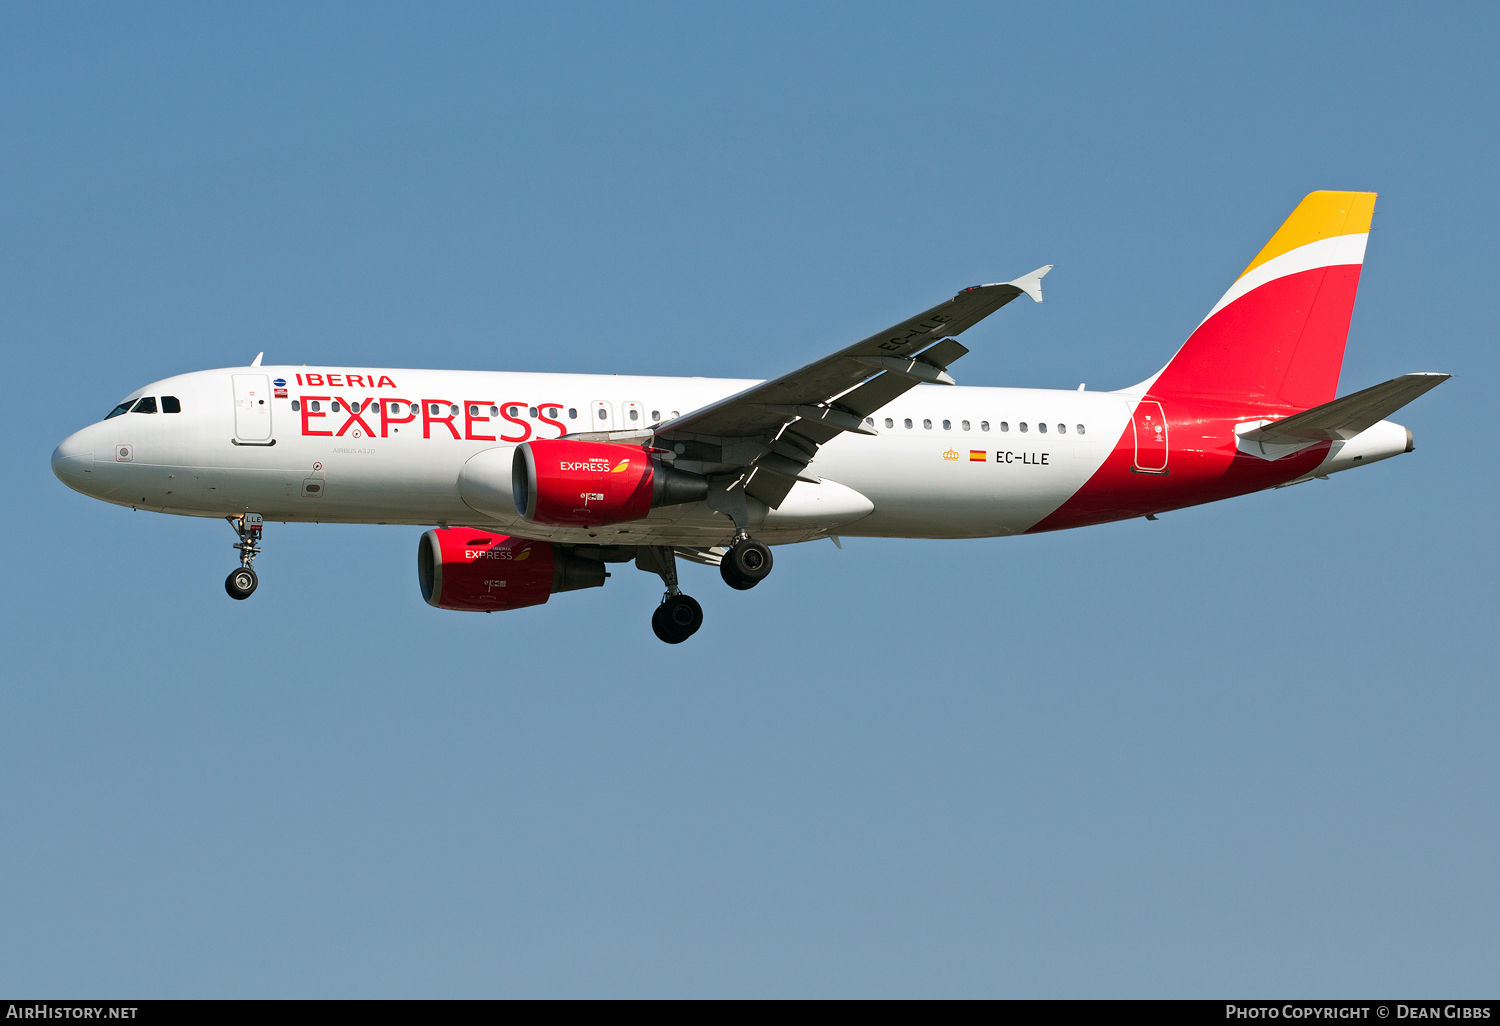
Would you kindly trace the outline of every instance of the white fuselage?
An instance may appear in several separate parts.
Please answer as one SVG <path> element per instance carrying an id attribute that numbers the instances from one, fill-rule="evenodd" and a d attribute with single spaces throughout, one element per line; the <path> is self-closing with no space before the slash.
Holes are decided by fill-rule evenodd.
<path id="1" fill-rule="evenodd" d="M 658 508 L 643 522 L 591 529 L 522 524 L 511 503 L 468 499 L 460 482 L 466 466 L 487 468 L 492 480 L 509 473 L 511 451 L 522 441 L 571 433 L 642 429 L 751 387 L 753 380 L 406 370 L 364 372 L 293 367 L 208 370 L 172 377 L 139 390 L 134 396 L 177 397 L 181 413 L 124 413 L 83 429 L 60 447 L 63 480 L 90 495 L 137 509 L 219 518 L 253 510 L 274 521 L 477 525 L 561 542 L 704 545 L 724 544 L 734 532 L 728 519 L 699 504 Z M 799 482 L 778 511 L 751 502 L 754 531 L 768 543 L 801 541 L 828 534 L 944 538 L 997 536 L 1025 532 L 1080 489 L 1128 429 L 1135 397 L 1106 392 L 920 385 L 872 417 L 878 437 L 843 434 L 822 447 L 809 469 L 823 483 Z M 246 397 L 247 379 L 260 376 L 272 395 Z M 380 417 L 381 404 L 407 418 Z M 247 418 L 246 402 L 266 407 Z"/>

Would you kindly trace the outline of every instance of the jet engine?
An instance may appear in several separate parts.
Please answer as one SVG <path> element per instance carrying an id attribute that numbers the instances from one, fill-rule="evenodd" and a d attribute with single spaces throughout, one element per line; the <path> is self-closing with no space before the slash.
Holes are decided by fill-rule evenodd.
<path id="1" fill-rule="evenodd" d="M 552 593 L 602 586 L 606 576 L 604 563 L 575 556 L 565 548 L 548 542 L 517 538 L 471 528 L 447 528 L 427 531 L 419 541 L 418 564 L 419 583 L 423 599 L 434 607 L 452 610 L 493 612 L 546 603 Z"/>
<path id="2" fill-rule="evenodd" d="M 654 507 L 703 500 L 707 495 L 707 481 L 702 477 L 667 466 L 641 447 L 615 443 L 557 439 L 531 441 L 517 447 L 513 458 L 512 483 L 516 508 L 525 521 L 558 526 L 591 527 L 640 520 Z"/>

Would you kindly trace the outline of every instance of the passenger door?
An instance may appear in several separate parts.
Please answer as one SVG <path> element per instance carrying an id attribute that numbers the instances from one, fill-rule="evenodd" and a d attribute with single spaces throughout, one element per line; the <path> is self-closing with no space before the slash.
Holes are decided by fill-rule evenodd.
<path id="1" fill-rule="evenodd" d="M 264 374 L 247 374 L 233 374 L 233 388 L 235 412 L 235 438 L 242 443 L 264 444 L 272 439 L 270 378 Z"/>
<path id="2" fill-rule="evenodd" d="M 1136 405 L 1132 421 L 1135 435 L 1135 471 L 1143 473 L 1168 474 L 1168 438 L 1167 425 L 1160 402 L 1143 400 Z"/>

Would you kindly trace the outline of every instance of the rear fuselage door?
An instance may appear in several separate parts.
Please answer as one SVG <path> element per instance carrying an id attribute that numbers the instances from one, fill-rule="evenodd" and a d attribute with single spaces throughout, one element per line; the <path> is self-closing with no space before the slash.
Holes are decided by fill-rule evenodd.
<path id="1" fill-rule="evenodd" d="M 241 442 L 267 442 L 272 438 L 271 415 L 271 394 L 268 374 L 237 373 L 232 376 L 235 412 L 235 437 Z"/>
<path id="2" fill-rule="evenodd" d="M 1168 472 L 1168 443 L 1167 426 L 1161 404 L 1155 401 L 1142 400 L 1136 406 L 1133 417 L 1133 424 L 1135 439 L 1135 470 L 1144 473 L 1164 474 Z"/>

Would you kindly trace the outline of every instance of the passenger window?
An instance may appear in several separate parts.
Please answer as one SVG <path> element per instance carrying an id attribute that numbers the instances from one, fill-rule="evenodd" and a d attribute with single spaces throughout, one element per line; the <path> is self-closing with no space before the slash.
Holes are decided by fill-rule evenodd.
<path id="1" fill-rule="evenodd" d="M 923 422 L 924 429 L 930 430 L 932 427 L 932 421 L 929 419 L 924 419 Z"/>
<path id="2" fill-rule="evenodd" d="M 970 431 L 970 423 L 967 419 L 961 422 L 962 430 L 966 431 Z"/>
<path id="3" fill-rule="evenodd" d="M 105 420 L 114 418 L 128 412 L 135 401 L 133 400 L 121 403 L 106 415 Z"/>
<path id="4" fill-rule="evenodd" d="M 886 428 L 894 428 L 894 423 L 893 419 L 888 417 L 889 418 L 885 418 L 884 423 Z"/>
<path id="5" fill-rule="evenodd" d="M 671 412 L 671 417 L 675 419 L 679 416 L 679 412 L 675 410 Z"/>
<path id="6" fill-rule="evenodd" d="M 360 404 L 357 402 L 350 404 L 350 409 L 352 413 L 357 414 L 360 412 Z"/>
<path id="7" fill-rule="evenodd" d="M 1076 433 L 1079 435 L 1085 435 L 1085 426 L 1079 423 L 1076 427 Z"/>
<path id="8" fill-rule="evenodd" d="M 456 416 L 460 413 L 460 408 L 456 405 L 450 404 L 449 411 L 451 416 Z"/>
<path id="9" fill-rule="evenodd" d="M 291 408 L 293 412 L 300 411 L 300 400 L 293 400 L 291 403 Z"/>
<path id="10" fill-rule="evenodd" d="M 1008 422 L 1001 421 L 999 425 L 1000 432 L 1007 432 L 1010 430 Z"/>
<path id="11" fill-rule="evenodd" d="M 1059 423 L 1057 426 L 1057 432 L 1060 434 L 1065 434 L 1067 429 L 1065 424 Z"/>
<path id="12" fill-rule="evenodd" d="M 651 418 L 653 422 L 660 422 L 660 412 L 654 409 L 651 413 Z"/>
<path id="13" fill-rule="evenodd" d="M 530 417 L 535 418 L 538 416 L 538 412 L 537 408 L 531 407 L 528 412 Z"/>
<path id="14" fill-rule="evenodd" d="M 944 430 L 951 430 L 951 422 L 948 420 L 943 420 L 942 425 Z"/>
<path id="15" fill-rule="evenodd" d="M 628 412 L 630 421 L 635 421 L 639 419 L 639 413 L 637 409 L 631 408 Z"/>
<path id="16" fill-rule="evenodd" d="M 479 408 L 476 404 L 471 404 L 469 407 L 469 417 L 477 417 Z"/>
<path id="17" fill-rule="evenodd" d="M 988 421 L 982 421 L 980 426 L 982 431 L 988 432 L 990 429 L 990 425 Z M 1002 422 L 1002 430 L 1004 430 L 1004 425 Z"/>
<path id="18" fill-rule="evenodd" d="M 172 414 L 181 413 L 181 408 L 180 403 L 178 398 L 174 396 L 163 396 L 161 399 L 162 412 Z"/>
<path id="19" fill-rule="evenodd" d="M 439 415 L 441 411 L 440 405 L 436 403 L 432 403 L 430 406 L 430 411 L 429 416 L 435 417 Z"/>
<path id="20" fill-rule="evenodd" d="M 148 414 L 154 414 L 158 411 L 155 397 L 142 397 L 136 404 L 130 412 Z"/>
<path id="21" fill-rule="evenodd" d="M 577 419 L 578 413 L 577 408 L 569 408 L 568 413 L 569 419 Z"/>
<path id="22" fill-rule="evenodd" d="M 339 401 L 332 401 L 330 405 L 331 412 L 337 413 L 341 411 L 341 407 Z"/>
<path id="23" fill-rule="evenodd" d="M 904 425 L 906 429 L 912 429 L 913 425 L 913 421 L 909 418 L 905 418 L 904 421 Z"/>
<path id="24" fill-rule="evenodd" d="M 413 417 L 420 413 L 420 405 L 412 402 L 410 405 L 410 412 Z M 317 409 L 315 405 L 313 409 Z"/>
<path id="25" fill-rule="evenodd" d="M 309 401 L 308 407 L 310 412 L 319 412 L 321 408 L 321 405 L 319 401 L 313 400 L 315 401 Z"/>
<path id="26" fill-rule="evenodd" d="M 490 406 L 490 417 L 499 417 L 499 410 L 497 406 Z"/>
<path id="27" fill-rule="evenodd" d="M 600 420 L 606 420 L 608 417 L 608 411 L 601 407 L 598 411 L 598 416 Z"/>
<path id="28" fill-rule="evenodd" d="M 1018 424 L 1018 428 L 1021 433 L 1026 433 L 1028 430 L 1028 424 L 1025 422 L 1021 422 Z"/>
<path id="29" fill-rule="evenodd" d="M 1046 433 L 1048 429 L 1047 423 L 1043 422 L 1039 422 L 1038 427 L 1039 433 Z M 1023 429 L 1024 431 L 1024 424 Z"/>
<path id="30" fill-rule="evenodd" d="M 870 426 L 874 427 L 874 421 L 872 417 L 865 417 L 865 423 Z"/>

